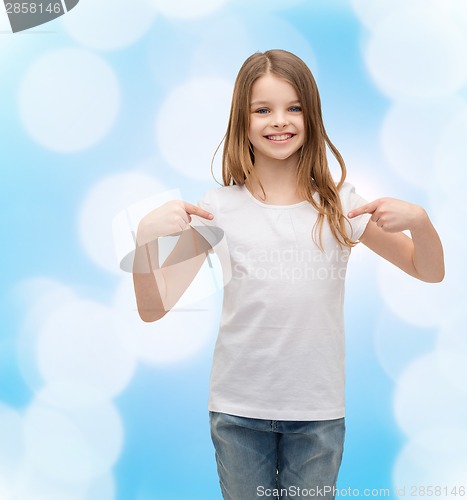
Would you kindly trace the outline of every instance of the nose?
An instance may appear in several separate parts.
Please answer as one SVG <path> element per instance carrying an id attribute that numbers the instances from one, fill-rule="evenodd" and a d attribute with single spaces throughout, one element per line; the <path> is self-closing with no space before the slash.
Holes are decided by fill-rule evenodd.
<path id="1" fill-rule="evenodd" d="M 282 113 L 276 113 L 273 118 L 273 126 L 276 128 L 283 128 L 287 126 L 288 125 L 288 121 L 286 115 Z"/>

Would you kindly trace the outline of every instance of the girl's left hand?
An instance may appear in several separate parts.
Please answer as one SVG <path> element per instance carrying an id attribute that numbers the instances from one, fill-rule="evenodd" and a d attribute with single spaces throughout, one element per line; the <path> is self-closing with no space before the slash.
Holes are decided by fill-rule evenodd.
<path id="1" fill-rule="evenodd" d="M 424 209 L 417 205 L 393 198 L 381 198 L 356 209 L 348 213 L 348 218 L 353 218 L 366 213 L 372 214 L 371 220 L 384 231 L 392 233 L 400 232 L 406 230 L 412 231 L 426 219 L 427 215 Z"/>

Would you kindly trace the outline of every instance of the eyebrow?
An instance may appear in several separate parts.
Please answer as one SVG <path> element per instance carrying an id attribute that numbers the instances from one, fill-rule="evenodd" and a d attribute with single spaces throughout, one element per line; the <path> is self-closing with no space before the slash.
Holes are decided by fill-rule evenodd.
<path id="1" fill-rule="evenodd" d="M 251 106 L 262 105 L 266 105 L 271 103 L 268 101 L 255 101 L 251 103 Z M 300 102 L 299 100 L 289 101 L 288 105 L 296 104 L 300 104 Z"/>

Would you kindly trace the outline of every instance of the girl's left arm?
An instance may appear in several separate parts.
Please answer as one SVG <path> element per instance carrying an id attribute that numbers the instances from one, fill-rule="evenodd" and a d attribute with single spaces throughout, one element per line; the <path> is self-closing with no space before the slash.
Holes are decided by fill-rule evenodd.
<path id="1" fill-rule="evenodd" d="M 425 210 L 421 207 L 404 201 L 391 198 L 381 198 L 349 212 L 348 217 L 353 218 L 366 213 L 373 214 L 360 240 L 366 246 L 382 257 L 412 276 L 423 281 L 435 283 L 443 280 L 445 274 L 443 248 L 439 237 Z M 411 238 L 401 231 L 410 230 Z"/>

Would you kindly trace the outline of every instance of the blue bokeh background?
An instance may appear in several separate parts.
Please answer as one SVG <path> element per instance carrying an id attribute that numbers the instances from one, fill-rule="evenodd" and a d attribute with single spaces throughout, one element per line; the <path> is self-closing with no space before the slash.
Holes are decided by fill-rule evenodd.
<path id="1" fill-rule="evenodd" d="M 463 1 L 391 2 L 363 0 L 298 0 L 290 1 L 202 0 L 198 2 L 149 0 L 83 0 L 62 18 L 23 33 L 9 34 L 6 17 L 0 18 L 0 119 L 2 256 L 0 358 L 0 499 L 203 500 L 220 498 L 207 414 L 208 381 L 222 296 L 221 288 L 202 299 L 209 321 L 196 319 L 197 310 L 178 316 L 176 323 L 138 326 L 128 273 L 120 270 L 111 237 L 112 217 L 136 201 L 177 188 L 185 200 L 195 202 L 216 184 L 210 178 L 210 160 L 224 133 L 229 103 L 227 93 L 243 60 L 258 49 L 285 48 L 304 58 L 314 72 L 320 89 L 327 132 L 346 160 L 351 181 L 366 199 L 389 195 L 423 205 L 436 224 L 445 245 L 448 275 L 441 285 L 418 284 L 360 247 L 349 264 L 346 304 L 347 362 L 347 432 L 345 453 L 338 484 L 340 488 L 397 488 L 432 484 L 453 487 L 467 485 L 467 437 L 465 307 L 465 244 L 460 233 L 465 214 L 465 147 L 467 96 L 467 6 Z M 199 81 L 214 93 L 189 95 L 190 84 Z M 109 409 L 119 426 L 107 428 L 102 408 Z M 87 328 L 86 346 L 80 345 L 79 325 Z M 93 314 L 106 316 L 93 330 Z M 396 127 L 387 118 L 397 109 Z M 83 312 L 68 316 L 70 332 L 65 319 L 67 310 Z M 115 355 L 113 343 L 124 346 Z"/>

